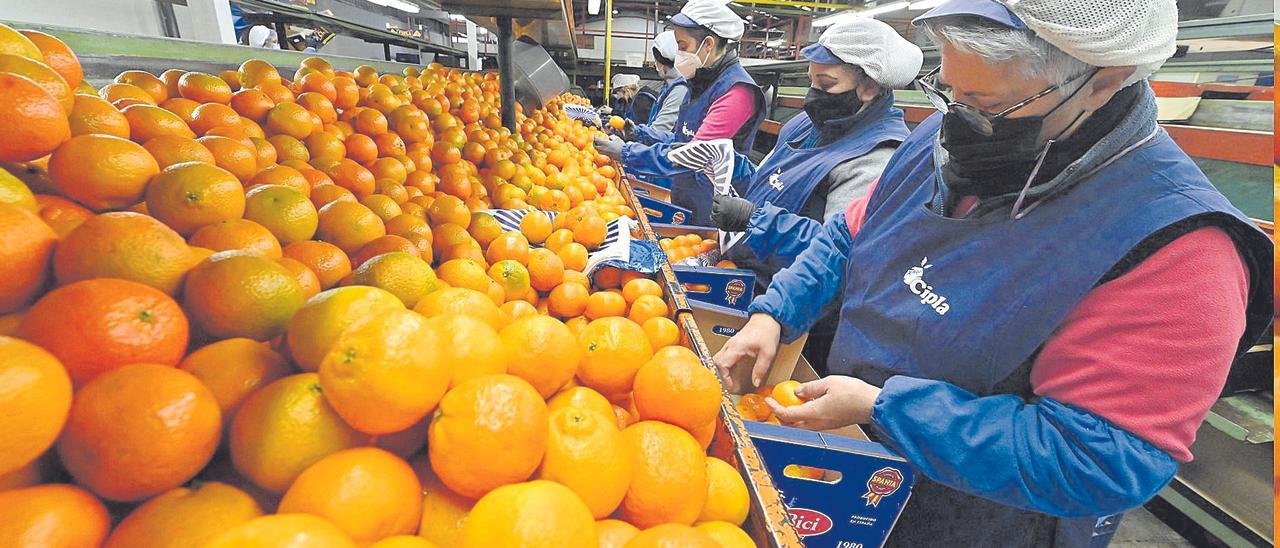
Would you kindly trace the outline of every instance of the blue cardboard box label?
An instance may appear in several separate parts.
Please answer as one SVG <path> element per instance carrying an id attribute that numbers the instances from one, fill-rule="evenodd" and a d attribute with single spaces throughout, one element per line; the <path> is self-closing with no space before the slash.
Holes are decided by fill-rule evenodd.
<path id="1" fill-rule="evenodd" d="M 884 544 L 909 498 L 916 477 L 908 463 L 879 444 L 867 441 L 744 420 L 750 436 L 782 495 L 794 526 L 809 548 L 875 548 Z M 787 473 L 802 469 L 816 471 L 816 475 Z"/>
<path id="2" fill-rule="evenodd" d="M 691 217 L 691 211 L 685 208 L 664 202 L 645 196 L 637 195 L 636 198 L 643 211 L 648 217 L 651 222 L 678 225 L 682 225 L 688 222 Z"/>
<path id="3" fill-rule="evenodd" d="M 684 266 L 672 266 L 678 281 L 684 286 L 686 295 L 689 299 L 746 312 L 750 304 L 756 276 L 750 270 L 711 268 Z"/>

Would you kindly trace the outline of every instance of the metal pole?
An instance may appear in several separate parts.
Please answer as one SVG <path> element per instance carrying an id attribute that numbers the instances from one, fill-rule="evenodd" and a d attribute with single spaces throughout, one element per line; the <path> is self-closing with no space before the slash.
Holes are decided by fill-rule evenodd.
<path id="1" fill-rule="evenodd" d="M 604 103 L 608 105 L 608 99 L 612 90 L 610 88 L 612 52 L 612 17 L 613 13 L 612 6 L 612 0 L 606 0 L 605 10 L 606 12 L 605 47 L 604 72 L 604 80 L 603 84 L 604 90 Z"/>
<path id="2" fill-rule="evenodd" d="M 512 20 L 510 16 L 498 16 L 496 20 L 498 33 L 498 62 L 500 82 L 500 99 L 501 115 L 503 126 L 507 128 L 513 133 L 517 132 L 516 121 L 514 79 L 512 67 Z"/>

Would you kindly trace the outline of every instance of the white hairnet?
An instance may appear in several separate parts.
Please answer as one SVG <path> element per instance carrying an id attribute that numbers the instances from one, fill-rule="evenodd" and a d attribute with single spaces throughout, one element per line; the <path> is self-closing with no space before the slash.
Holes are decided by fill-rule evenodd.
<path id="1" fill-rule="evenodd" d="M 668 30 L 658 34 L 654 40 L 654 49 L 669 61 L 674 61 L 678 47 L 673 31 Z"/>
<path id="2" fill-rule="evenodd" d="M 892 88 L 905 86 L 913 81 L 918 75 L 923 62 L 923 53 L 919 47 L 902 37 L 889 25 L 876 19 L 859 17 L 845 20 L 832 25 L 819 37 L 818 42 L 843 62 L 861 67 L 868 76 L 883 86 Z"/>
<path id="3" fill-rule="evenodd" d="M 727 6 L 727 0 L 689 0 L 681 9 L 679 13 L 684 15 L 697 24 L 707 28 L 720 37 L 733 40 L 738 40 L 743 36 L 745 29 L 745 22 Z"/>
<path id="4" fill-rule="evenodd" d="M 1041 38 L 1080 61 L 1099 67 L 1136 65 L 1138 69 L 1127 83 L 1144 79 L 1160 67 L 1176 50 L 1178 12 L 1175 0 L 1003 0 L 1004 4 Z"/>
<path id="5" fill-rule="evenodd" d="M 611 88 L 615 89 L 620 87 L 639 84 L 641 80 L 639 76 L 634 74 L 615 74 L 611 80 Z"/>
<path id="6" fill-rule="evenodd" d="M 274 31 L 265 26 L 258 25 L 250 28 L 248 35 L 248 42 L 251 47 L 264 47 L 274 33 Z"/>

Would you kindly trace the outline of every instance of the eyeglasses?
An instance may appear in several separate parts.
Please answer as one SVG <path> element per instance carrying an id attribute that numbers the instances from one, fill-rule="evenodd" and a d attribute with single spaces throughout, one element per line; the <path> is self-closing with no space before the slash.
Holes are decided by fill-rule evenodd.
<path id="1" fill-rule="evenodd" d="M 944 113 L 954 112 L 973 129 L 984 136 L 989 136 L 993 134 L 993 124 L 995 120 L 1003 118 L 1043 97 L 1068 85 L 1084 77 L 1091 77 L 1097 72 L 1096 68 L 1071 78 L 1061 84 L 1053 85 L 1027 98 L 996 114 L 991 114 L 971 106 L 953 101 L 939 88 L 936 82 L 941 66 L 938 66 L 916 81 L 918 86 L 936 109 Z"/>

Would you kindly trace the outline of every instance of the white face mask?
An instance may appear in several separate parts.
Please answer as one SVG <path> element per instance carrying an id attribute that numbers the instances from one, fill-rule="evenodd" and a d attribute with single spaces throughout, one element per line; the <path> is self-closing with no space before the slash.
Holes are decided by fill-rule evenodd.
<path id="1" fill-rule="evenodd" d="M 705 43 L 705 40 L 695 52 L 691 53 L 678 50 L 675 54 L 675 70 L 686 79 L 692 79 L 696 70 L 704 66 L 704 62 L 699 55 Z"/>

